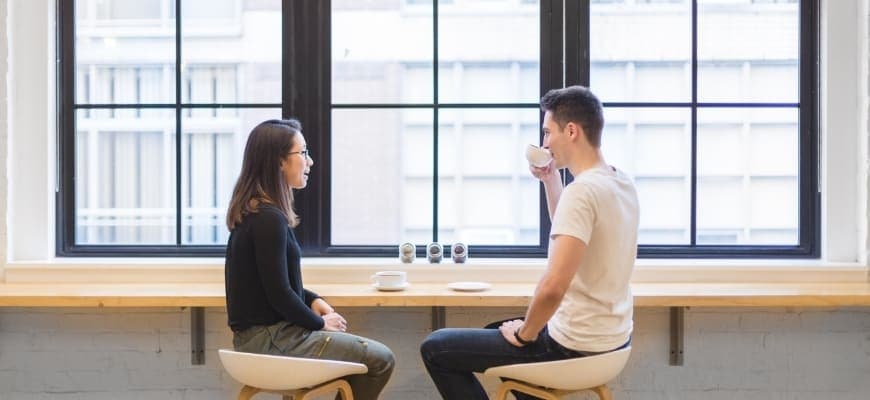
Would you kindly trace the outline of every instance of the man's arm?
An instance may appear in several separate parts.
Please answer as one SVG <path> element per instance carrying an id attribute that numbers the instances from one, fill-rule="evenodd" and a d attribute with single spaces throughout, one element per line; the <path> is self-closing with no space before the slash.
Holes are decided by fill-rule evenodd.
<path id="1" fill-rule="evenodd" d="M 563 189 L 562 182 L 559 174 L 557 172 L 554 177 L 550 176 L 547 180 L 543 180 L 547 203 L 549 216 L 551 221 L 553 220 L 554 214 Z"/>
<path id="2" fill-rule="evenodd" d="M 551 221 L 552 221 L 560 197 L 563 189 L 561 177 L 557 170 L 554 168 L 554 161 L 551 161 L 546 167 L 537 167 L 530 165 L 529 168 L 534 177 L 540 180 L 544 185 L 547 202 L 549 216 Z"/>
<path id="3" fill-rule="evenodd" d="M 553 247 L 546 272 L 537 285 L 532 301 L 527 311 L 524 323 L 517 325 L 519 337 L 527 341 L 534 341 L 538 335 L 558 308 L 574 276 L 585 253 L 586 245 L 583 241 L 575 237 L 566 235 L 558 235 L 553 240 Z M 519 342 L 508 340 L 518 346 Z M 514 335 L 512 330 L 509 334 Z"/>

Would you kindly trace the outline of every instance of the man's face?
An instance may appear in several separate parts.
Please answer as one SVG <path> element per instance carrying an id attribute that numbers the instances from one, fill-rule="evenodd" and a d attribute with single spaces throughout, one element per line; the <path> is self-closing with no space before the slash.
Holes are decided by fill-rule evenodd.
<path id="1" fill-rule="evenodd" d="M 560 128 L 558 124 L 553 118 L 551 111 L 546 111 L 544 117 L 543 126 L 542 128 L 544 136 L 543 141 L 543 147 L 549 148 L 555 162 L 555 168 L 563 168 L 564 166 L 562 157 L 564 157 L 563 151 L 566 139 L 565 136 L 565 132 Z"/>

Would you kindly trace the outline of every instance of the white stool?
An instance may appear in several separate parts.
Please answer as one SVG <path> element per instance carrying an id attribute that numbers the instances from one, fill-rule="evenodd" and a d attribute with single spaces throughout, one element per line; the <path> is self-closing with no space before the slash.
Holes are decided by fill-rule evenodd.
<path id="1" fill-rule="evenodd" d="M 318 395 L 337 390 L 342 399 L 353 400 L 353 394 L 348 382 L 340 378 L 349 375 L 366 373 L 368 369 L 364 364 L 338 361 L 267 355 L 239 352 L 220 348 L 219 352 L 220 360 L 230 376 L 244 385 L 237 400 L 247 400 L 259 392 L 267 392 L 281 394 L 285 400 L 306 400 Z"/>
<path id="2" fill-rule="evenodd" d="M 495 400 L 506 400 L 509 392 L 514 390 L 549 400 L 557 400 L 570 393 L 585 390 L 593 390 L 601 400 L 611 400 L 612 396 L 606 384 L 617 376 L 623 369 L 629 357 L 631 346 L 619 350 L 599 355 L 557 361 L 517 364 L 488 368 L 483 374 L 487 376 L 493 376 L 505 379 L 499 388 Z"/>

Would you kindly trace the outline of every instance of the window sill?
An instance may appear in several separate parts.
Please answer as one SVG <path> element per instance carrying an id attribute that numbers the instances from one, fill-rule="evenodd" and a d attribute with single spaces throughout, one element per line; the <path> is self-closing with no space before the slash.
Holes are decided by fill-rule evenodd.
<path id="1" fill-rule="evenodd" d="M 734 260 L 638 259 L 632 279 L 632 283 L 857 283 L 870 281 L 869 267 L 856 263 L 842 263 L 817 260 Z M 5 283 L 190 283 L 223 283 L 223 258 L 159 258 L 149 259 L 135 258 L 59 258 L 45 261 L 11 262 L 4 267 Z M 369 281 L 370 275 L 377 271 L 390 269 L 407 271 L 409 282 L 441 283 L 455 281 L 481 281 L 507 283 L 535 283 L 546 266 L 546 259 L 471 259 L 467 264 L 456 264 L 451 261 L 433 265 L 419 259 L 414 264 L 403 264 L 392 258 L 305 258 L 303 262 L 303 274 L 306 284 L 350 284 Z"/>

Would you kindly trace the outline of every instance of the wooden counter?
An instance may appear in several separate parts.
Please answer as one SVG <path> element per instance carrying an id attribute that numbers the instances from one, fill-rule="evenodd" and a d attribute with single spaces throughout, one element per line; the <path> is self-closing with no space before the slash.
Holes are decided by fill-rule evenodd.
<path id="1" fill-rule="evenodd" d="M 638 283 L 632 285 L 636 307 L 785 307 L 789 306 L 804 307 L 870 306 L 870 283 Z M 224 284 L 152 284 L 84 284 L 9 283 L 0 285 L 0 306 L 11 307 L 224 307 Z M 369 307 L 376 306 L 403 307 L 422 306 L 524 307 L 528 304 L 534 289 L 534 284 L 497 283 L 489 290 L 482 292 L 456 292 L 447 288 L 445 283 L 412 283 L 408 289 L 398 292 L 380 292 L 366 284 L 317 284 L 305 286 L 325 297 L 334 307 Z"/>

